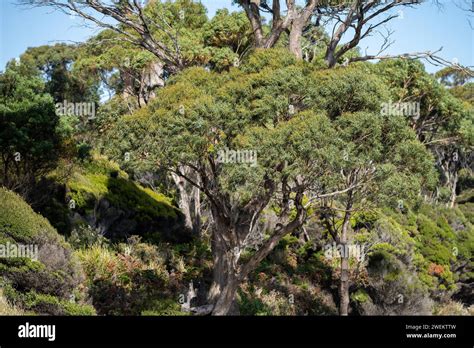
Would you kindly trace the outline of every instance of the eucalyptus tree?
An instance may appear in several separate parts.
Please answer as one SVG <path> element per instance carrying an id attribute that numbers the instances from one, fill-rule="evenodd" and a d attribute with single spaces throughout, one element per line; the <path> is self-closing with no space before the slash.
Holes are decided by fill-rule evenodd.
<path id="1" fill-rule="evenodd" d="M 327 27 L 330 34 L 328 39 L 324 40 L 326 45 L 325 60 L 329 67 L 334 67 L 339 60 L 350 51 L 357 47 L 361 40 L 375 33 L 379 27 L 398 17 L 398 14 L 393 12 L 393 8 L 416 5 L 421 1 L 412 0 L 402 1 L 396 0 L 389 1 L 369 0 L 306 0 L 301 7 L 296 0 L 288 0 L 284 1 L 278 0 L 235 0 L 244 10 L 252 27 L 256 48 L 273 48 L 285 33 L 288 37 L 288 49 L 298 58 L 303 58 L 302 42 L 305 33 L 312 27 Z M 348 62 L 380 58 L 381 54 L 387 47 L 390 41 L 387 36 L 383 46 L 377 55 L 372 55 L 349 57 Z M 351 38 L 341 45 L 342 38 L 347 33 Z M 266 25 L 267 17 L 271 19 L 270 23 Z"/>
<path id="2" fill-rule="evenodd" d="M 472 70 L 457 63 L 450 62 L 437 55 L 442 49 L 397 54 L 393 55 L 383 53 L 394 43 L 391 37 L 394 32 L 389 29 L 381 30 L 389 22 L 404 15 L 404 9 L 421 5 L 425 0 L 307 0 L 299 2 L 295 0 L 233 0 L 244 9 L 252 29 L 256 48 L 267 48 L 276 47 L 283 44 L 299 59 L 306 58 L 303 48 L 313 47 L 317 51 L 324 45 L 324 62 L 330 69 L 340 64 L 347 65 L 354 62 L 400 58 L 409 59 L 423 59 L 435 65 L 450 67 L 463 72 L 472 74 Z M 358 50 L 359 44 L 365 39 L 376 34 L 382 37 L 380 48 L 372 54 L 367 53 L 361 54 Z M 435 6 L 442 7 L 439 1 L 432 1 Z"/>
<path id="3" fill-rule="evenodd" d="M 167 71 L 176 72 L 182 69 L 185 65 L 178 41 L 178 30 L 170 25 L 170 16 L 176 18 L 180 15 L 179 10 L 164 12 L 162 3 L 158 1 L 152 1 L 148 7 L 143 1 L 120 0 L 116 1 L 86 0 L 77 1 L 61 0 L 25 0 L 20 3 L 34 7 L 48 7 L 56 9 L 70 15 L 77 16 L 101 28 L 114 31 L 121 35 L 120 40 L 142 48 L 154 54 L 159 60 L 165 64 Z M 178 3 L 186 3 L 187 9 L 191 10 L 193 6 L 200 6 L 188 0 L 183 0 Z M 187 25 L 182 21 L 173 21 L 172 24 Z"/>
<path id="4" fill-rule="evenodd" d="M 455 97 L 445 86 L 437 81 L 436 77 L 427 73 L 420 62 L 403 60 L 402 59 L 381 62 L 374 67 L 389 87 L 390 94 L 388 102 L 396 106 L 416 105 L 416 112 L 404 112 L 401 107 L 400 112 L 407 120 L 421 142 L 431 150 L 435 156 L 441 179 L 440 183 L 448 191 L 444 193 L 438 190 L 437 195 L 451 207 L 455 204 L 459 171 L 464 168 L 472 168 L 472 156 L 473 140 L 471 135 L 473 131 L 473 117 L 472 106 Z M 464 73 L 458 71 L 454 74 L 466 81 L 467 77 Z M 449 69 L 451 75 L 454 69 Z"/>
<path id="5" fill-rule="evenodd" d="M 248 23 L 243 20 L 243 15 L 219 10 L 215 19 L 209 20 L 206 14 L 206 9 L 201 3 L 192 0 L 164 1 L 155 1 L 120 0 L 114 1 L 90 0 L 71 1 L 67 0 L 20 0 L 20 4 L 31 7 L 48 7 L 83 20 L 87 23 L 105 31 L 97 36 L 90 43 L 100 56 L 105 47 L 116 49 L 122 46 L 131 52 L 135 50 L 143 50 L 154 57 L 153 64 L 158 64 L 162 70 L 163 78 L 177 73 L 187 67 L 195 65 L 203 66 L 208 64 L 219 69 L 225 68 L 237 62 L 239 58 L 249 47 L 252 42 Z M 131 61 L 134 56 L 120 54 L 108 59 L 125 59 L 119 64 L 123 69 L 127 58 Z M 97 44 L 104 44 L 102 48 Z"/>
<path id="6" fill-rule="evenodd" d="M 358 240 L 351 229 L 351 222 L 355 213 L 368 212 L 379 207 L 387 206 L 403 209 L 411 202 L 416 202 L 422 191 L 432 189 L 436 182 L 433 157 L 430 153 L 417 139 L 415 134 L 403 117 L 382 115 L 378 112 L 364 112 L 342 114 L 335 122 L 335 126 L 338 131 L 338 137 L 346 144 L 340 163 L 340 170 L 334 175 L 334 185 L 342 194 L 332 199 L 324 200 L 317 211 L 327 231 L 340 250 L 339 310 L 341 315 L 348 315 L 349 309 L 350 268 L 349 263 L 351 257 L 361 258 L 367 251 L 364 245 L 351 245 Z M 358 255 L 351 255 L 351 250 L 358 250 Z"/>
<path id="7" fill-rule="evenodd" d="M 55 102 L 61 103 L 65 100 L 72 102 L 81 102 L 86 101 L 94 103 L 98 103 L 99 99 L 99 81 L 94 75 L 86 74 L 75 68 L 76 63 L 81 54 L 81 49 L 78 45 L 56 44 L 50 46 L 46 45 L 29 48 L 20 56 L 20 63 L 33 67 L 36 67 L 44 79 L 46 92 L 52 96 Z"/>
<path id="8" fill-rule="evenodd" d="M 334 195 L 325 183 L 327 173 L 332 172 L 338 149 L 338 140 L 329 118 L 321 111 L 311 110 L 304 102 L 307 80 L 306 75 L 308 67 L 283 51 L 263 51 L 253 56 L 247 64 L 226 74 L 219 74 L 199 68 L 192 68 L 173 78 L 149 107 L 124 120 L 116 131 L 116 139 L 122 138 L 132 122 L 136 131 L 128 136 L 136 146 L 128 150 L 135 156 L 165 168 L 198 188 L 209 203 L 212 222 L 213 282 L 209 292 L 209 301 L 214 305 L 213 314 L 220 315 L 229 313 L 239 285 L 275 247 L 282 237 L 301 228 L 305 222 L 310 205 L 305 202 L 305 194 L 310 191 L 319 196 Z M 271 226 L 263 227 L 261 220 L 267 210 L 276 214 L 276 220 Z M 271 64 L 265 64 L 270 58 Z"/>
<path id="9" fill-rule="evenodd" d="M 228 73 L 217 73 L 200 68 L 191 68 L 172 78 L 148 107 L 129 117 L 125 117 L 109 137 L 122 144 L 119 148 L 112 145 L 111 154 L 121 158 L 126 150 L 136 158 L 165 169 L 174 175 L 183 179 L 201 191 L 209 205 L 211 220 L 211 247 L 213 254 L 213 282 L 209 292 L 209 300 L 213 305 L 213 314 L 220 315 L 229 313 L 238 287 L 246 278 L 275 247 L 284 236 L 302 228 L 312 207 L 323 199 L 355 192 L 362 183 L 358 180 L 342 186 L 339 177 L 344 150 L 351 143 L 355 148 L 360 140 L 357 136 L 344 138 L 344 131 L 349 132 L 338 119 L 341 115 L 329 113 L 321 102 L 320 95 L 330 87 L 331 79 L 321 80 L 322 73 L 317 71 L 309 64 L 296 58 L 286 50 L 261 50 L 252 55 L 238 68 L 234 68 Z M 375 95 L 353 90 L 352 102 L 347 112 L 379 107 L 380 103 L 370 99 Z M 336 74 L 352 76 L 357 68 L 336 70 Z M 263 221 L 270 213 L 277 217 L 273 223 L 264 225 Z M 351 79 L 346 77 L 341 81 L 358 84 L 365 78 Z M 367 84 L 377 84 L 377 79 L 367 78 Z M 377 141 L 383 141 L 385 134 L 378 135 Z M 321 88 L 314 91 L 315 84 Z"/>

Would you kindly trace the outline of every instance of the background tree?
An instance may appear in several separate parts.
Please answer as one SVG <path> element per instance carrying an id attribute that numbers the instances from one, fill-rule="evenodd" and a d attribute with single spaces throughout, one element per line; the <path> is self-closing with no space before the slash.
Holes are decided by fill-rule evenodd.
<path id="1" fill-rule="evenodd" d="M 0 133 L 1 171 L 1 182 L 3 186 L 16 191 L 27 197 L 39 176 L 53 168 L 59 155 L 60 147 L 60 138 L 57 128 L 59 119 L 56 114 L 52 97 L 46 93 L 44 84 L 38 71 L 34 67 L 14 61 L 8 63 L 4 73 L 0 73 Z"/>
<path id="2" fill-rule="evenodd" d="M 408 59 L 424 59 L 435 65 L 452 67 L 458 70 L 472 74 L 471 70 L 458 64 L 454 64 L 436 55 L 441 49 L 434 51 L 407 53 L 396 55 L 387 55 L 381 54 L 394 43 L 390 38 L 392 33 L 389 29 L 385 34 L 379 30 L 383 26 L 400 15 L 395 9 L 403 7 L 411 7 L 422 3 L 417 0 L 393 0 L 389 1 L 369 0 L 336 1 L 330 0 L 306 0 L 304 6 L 298 6 L 295 0 L 288 0 L 284 2 L 280 0 L 236 0 L 235 2 L 243 8 L 251 25 L 254 37 L 255 47 L 260 48 L 273 48 L 283 37 L 288 38 L 287 45 L 289 50 L 299 59 L 303 58 L 303 43 L 310 32 L 314 32 L 316 27 L 323 29 L 318 32 L 319 41 L 324 42 L 325 50 L 324 59 L 327 66 L 331 68 L 335 67 L 337 63 L 346 65 L 353 62 L 380 59 L 390 59 L 402 57 Z M 383 42 L 377 54 L 352 54 L 363 39 L 375 33 L 382 34 Z M 269 16 L 270 22 L 266 24 Z M 436 1 L 435 5 L 441 6 Z M 324 31 L 328 33 L 327 38 Z"/>
<path id="3" fill-rule="evenodd" d="M 283 16 L 282 2 L 279 0 L 273 0 L 271 6 L 266 0 L 262 1 L 246 0 L 237 0 L 236 2 L 244 9 L 252 28 L 256 48 L 270 48 L 275 46 L 283 33 L 288 33 L 288 49 L 298 58 L 303 58 L 302 43 L 303 30 L 309 25 L 319 2 L 318 0 L 308 0 L 303 8 L 298 7 L 295 0 L 286 1 L 285 5 L 287 14 Z M 265 29 L 265 18 L 261 12 L 271 14 L 272 21 L 269 30 Z"/>
<path id="4" fill-rule="evenodd" d="M 340 257 L 339 311 L 341 315 L 348 315 L 349 309 L 350 268 L 349 263 L 351 257 L 362 257 L 366 255 L 348 255 L 357 239 L 350 227 L 354 213 L 369 212 L 379 206 L 390 205 L 394 208 L 404 209 L 408 202 L 417 201 L 422 189 L 433 188 L 436 181 L 436 174 L 433 167 L 433 160 L 431 155 L 416 138 L 414 132 L 406 125 L 406 121 L 401 117 L 388 117 L 373 113 L 361 112 L 357 113 L 344 114 L 336 120 L 336 126 L 339 132 L 338 136 L 346 146 L 341 150 L 343 154 L 340 163 L 340 170 L 335 177 L 335 185 L 342 194 L 332 199 L 324 200 L 321 206 L 319 213 L 328 232 L 334 241 L 342 251 Z M 362 249 L 365 245 L 357 245 Z M 361 252 L 366 253 L 368 249 Z"/>
<path id="5" fill-rule="evenodd" d="M 30 66 L 35 66 L 41 74 L 45 82 L 45 91 L 51 95 L 56 103 L 61 103 L 66 100 L 70 102 L 90 102 L 98 104 L 99 100 L 99 80 L 93 75 L 82 74 L 80 70 L 76 69 L 76 62 L 81 53 L 81 48 L 75 45 L 57 44 L 52 46 L 46 45 L 27 49 L 20 57 L 20 63 Z"/>
<path id="6" fill-rule="evenodd" d="M 399 1 L 355 0 L 350 2 L 344 2 L 335 5 L 328 1 L 329 5 L 325 6 L 321 9 L 321 13 L 328 18 L 332 24 L 334 22 L 327 48 L 325 56 L 326 63 L 330 67 L 334 67 L 341 58 L 352 49 L 356 48 L 360 41 L 374 33 L 375 29 L 398 17 L 398 14 L 394 14 L 392 10 L 397 7 L 408 6 L 419 3 L 416 1 Z M 391 43 L 387 35 L 385 40 L 378 54 L 374 56 L 361 56 L 348 59 L 348 62 L 376 59 Z M 340 44 L 342 38 L 351 28 L 353 31 L 352 38 L 343 44 Z"/>
<path id="7" fill-rule="evenodd" d="M 243 52 L 248 44 L 246 31 L 247 27 L 238 16 L 230 15 L 225 11 L 218 13 L 217 17 L 203 28 L 208 21 L 205 7 L 200 3 L 190 0 L 181 0 L 173 2 L 149 1 L 145 2 L 130 0 L 118 1 L 110 3 L 98 0 L 89 0 L 77 2 L 64 0 L 24 0 L 20 2 L 27 6 L 45 6 L 54 8 L 67 14 L 77 16 L 101 28 L 109 30 L 109 34 L 102 34 L 102 41 L 114 41 L 118 45 L 125 43 L 137 48 L 150 52 L 163 70 L 163 77 L 176 73 L 186 67 L 193 65 L 203 65 L 211 61 L 211 54 L 217 58 L 213 60 L 216 65 L 224 59 L 229 59 L 228 67 L 236 61 L 229 51 L 229 46 L 224 50 L 217 50 L 222 43 L 222 37 L 209 45 L 215 49 L 204 48 L 205 35 L 209 35 L 212 30 L 223 30 L 222 23 L 225 18 L 229 36 L 227 39 L 235 50 L 234 54 L 239 54 Z M 236 37 L 228 31 L 236 30 Z M 214 25 L 222 27 L 212 29 Z M 110 32 L 117 33 L 113 36 Z"/>
<path id="8" fill-rule="evenodd" d="M 465 84 L 474 77 L 466 71 L 460 71 L 455 69 L 451 67 L 446 67 L 436 72 L 435 76 L 440 79 L 441 83 L 448 86 L 460 86 Z"/>
<path id="9" fill-rule="evenodd" d="M 70 15 L 76 15 L 104 29 L 110 29 L 122 35 L 122 40 L 143 48 L 151 52 L 161 61 L 166 65 L 166 70 L 172 72 L 176 72 L 182 69 L 185 65 L 179 48 L 177 32 L 175 32 L 166 19 L 162 12 L 159 17 L 151 17 L 150 14 L 151 9 L 146 9 L 141 1 L 117 1 L 110 3 L 98 0 L 87 0 L 78 2 L 63 0 L 50 0 L 46 1 L 26 0 L 21 2 L 26 5 L 35 7 L 40 6 L 46 6 L 54 8 Z M 168 45 L 155 35 L 157 32 L 161 34 L 161 38 L 167 37 L 171 45 Z M 188 0 L 184 0 L 179 3 L 187 3 L 188 9 L 195 4 Z M 154 1 L 150 5 L 160 7 L 162 2 Z M 113 25 L 107 20 L 112 19 Z"/>
<path id="10" fill-rule="evenodd" d="M 451 206 L 455 204 L 458 178 L 458 172 L 463 168 L 469 167 L 472 150 L 472 137 L 466 135 L 472 132 L 472 113 L 469 105 L 465 105 L 451 94 L 444 86 L 437 81 L 435 77 L 428 74 L 420 62 L 401 60 L 379 62 L 376 67 L 390 88 L 391 94 L 391 101 L 398 103 L 419 103 L 420 107 L 419 115 L 406 115 L 410 125 L 415 131 L 419 140 L 431 149 L 437 161 L 437 166 L 441 175 L 441 185 L 447 189 L 447 193 L 438 191 L 437 196 Z"/>

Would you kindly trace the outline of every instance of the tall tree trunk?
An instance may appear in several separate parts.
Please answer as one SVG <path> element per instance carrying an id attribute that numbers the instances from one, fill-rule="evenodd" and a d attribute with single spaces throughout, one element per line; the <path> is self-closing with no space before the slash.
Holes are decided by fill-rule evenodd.
<path id="1" fill-rule="evenodd" d="M 140 88 L 140 101 L 141 105 L 145 105 L 152 99 L 156 97 L 155 89 L 162 87 L 166 84 L 163 78 L 163 74 L 164 70 L 163 63 L 157 61 L 152 63 L 148 66 L 142 69 L 141 75 Z"/>
<path id="2" fill-rule="evenodd" d="M 295 205 L 297 210 L 296 217 L 285 225 L 281 225 L 276 228 L 273 235 L 263 243 L 253 255 L 243 264 L 239 265 L 240 253 L 245 246 L 242 242 L 248 235 L 250 228 L 249 224 L 252 219 L 247 211 L 242 210 L 233 212 L 234 216 L 229 216 L 225 213 L 230 213 L 231 209 L 227 206 L 219 206 L 215 204 L 211 204 L 211 210 L 214 223 L 214 227 L 211 241 L 212 245 L 213 259 L 214 263 L 213 268 L 213 280 L 208 295 L 208 301 L 214 305 L 212 315 L 227 315 L 232 313 L 232 307 L 235 302 L 235 296 L 240 284 L 249 274 L 257 268 L 260 263 L 277 245 L 281 239 L 286 235 L 301 227 L 306 218 L 306 214 L 302 202 L 303 196 L 302 192 L 297 192 L 295 200 Z"/>
<path id="3" fill-rule="evenodd" d="M 221 290 L 221 291 L 214 308 L 211 315 L 228 315 L 235 300 L 235 296 L 240 282 L 235 275 L 230 275 L 232 276 L 227 277 L 227 281 Z"/>
<path id="4" fill-rule="evenodd" d="M 192 221 L 193 232 L 195 235 L 199 235 L 201 230 L 201 197 L 200 199 L 201 194 L 200 190 L 196 187 L 192 186 Z"/>
<path id="5" fill-rule="evenodd" d="M 214 233 L 213 238 L 213 259 L 214 263 L 213 268 L 213 280 L 208 295 L 208 302 L 215 304 L 211 315 L 228 315 L 235 300 L 235 295 L 240 283 L 236 271 L 236 266 L 235 255 L 230 251 L 223 241 L 222 235 L 218 236 L 219 233 Z"/>
<path id="6" fill-rule="evenodd" d="M 335 67 L 337 60 L 335 56 L 335 47 L 333 48 L 330 46 L 329 46 L 326 52 L 325 57 L 325 61 L 328 67 L 331 68 Z"/>
<path id="7" fill-rule="evenodd" d="M 225 244 L 217 231 L 213 231 L 212 238 L 211 245 L 212 243 L 213 263 L 213 278 L 211 286 L 208 295 L 208 301 L 211 303 L 216 303 L 221 293 L 221 291 L 225 286 L 227 282 L 229 265 L 228 264 L 228 258 L 226 255 L 226 248 Z"/>
<path id="8" fill-rule="evenodd" d="M 291 27 L 291 30 L 289 36 L 289 48 L 290 52 L 294 54 L 298 59 L 302 59 L 303 57 L 301 40 L 302 40 L 303 23 L 299 21 L 294 21 Z"/>
<path id="9" fill-rule="evenodd" d="M 347 243 L 348 239 L 347 234 L 349 226 L 351 213 L 350 211 L 352 207 L 351 198 L 351 193 L 349 193 L 349 200 L 346 206 L 346 211 L 344 217 L 341 233 L 340 242 L 342 246 L 341 261 L 341 274 L 339 290 L 340 302 L 340 306 L 339 311 L 341 316 L 347 316 L 349 307 L 349 262 L 349 249 Z"/>
<path id="10" fill-rule="evenodd" d="M 201 215 L 200 194 L 200 190 L 186 181 L 186 180 L 178 175 L 173 173 L 172 177 L 177 187 L 179 196 L 179 207 L 183 214 L 185 218 L 185 227 L 191 231 L 196 235 L 200 234 L 201 222 Z M 187 175 L 193 177 L 192 173 L 191 173 L 185 168 L 180 168 L 180 170 L 186 172 Z M 193 179 L 197 180 L 195 177 Z"/>
<path id="11" fill-rule="evenodd" d="M 214 223 L 212 234 L 211 244 L 213 256 L 213 278 L 211 286 L 208 293 L 208 302 L 214 304 L 213 315 L 226 315 L 231 307 L 238 284 L 236 274 L 236 257 L 233 252 L 233 231 L 229 219 L 222 214 L 221 207 L 211 206 L 211 211 Z"/>
<path id="12" fill-rule="evenodd" d="M 349 298 L 349 262 L 348 257 L 343 256 L 341 259 L 341 275 L 339 291 L 340 299 L 340 309 L 339 311 L 341 316 L 348 316 Z M 343 247 L 346 248 L 346 244 L 342 243 Z M 346 251 L 344 249 L 344 254 Z"/>

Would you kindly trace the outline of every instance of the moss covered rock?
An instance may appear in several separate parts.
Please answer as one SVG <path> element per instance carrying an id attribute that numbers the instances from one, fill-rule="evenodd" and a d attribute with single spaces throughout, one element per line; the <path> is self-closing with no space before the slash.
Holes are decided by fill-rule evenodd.
<path id="1" fill-rule="evenodd" d="M 138 235 L 149 241 L 167 240 L 174 241 L 184 241 L 190 236 L 184 228 L 184 218 L 180 210 L 173 205 L 172 200 L 164 195 L 142 186 L 129 179 L 127 174 L 121 170 L 115 163 L 107 160 L 99 156 L 79 170 L 75 171 L 67 183 L 69 206 L 75 219 L 75 223 L 85 223 L 97 229 L 109 239 L 122 241 L 132 235 Z"/>

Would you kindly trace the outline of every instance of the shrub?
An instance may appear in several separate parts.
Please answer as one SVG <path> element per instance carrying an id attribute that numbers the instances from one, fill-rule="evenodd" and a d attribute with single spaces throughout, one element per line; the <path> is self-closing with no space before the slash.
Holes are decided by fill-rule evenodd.
<path id="1" fill-rule="evenodd" d="M 369 286 L 364 290 L 369 296 L 362 296 L 356 292 L 353 298 L 358 312 L 367 315 L 413 315 L 411 314 L 427 315 L 431 313 L 432 303 L 426 287 L 418 278 L 412 269 L 408 269 L 406 265 L 399 260 L 393 255 L 383 249 L 370 254 L 368 263 L 369 281 Z"/>
<path id="2" fill-rule="evenodd" d="M 70 238 L 69 236 L 68 242 L 76 249 L 82 249 L 92 247 L 95 245 L 102 245 L 107 243 L 108 241 L 100 232 L 99 230 L 88 225 L 84 224 L 79 224 L 72 230 Z"/>
<path id="3" fill-rule="evenodd" d="M 433 314 L 442 316 L 445 315 L 472 315 L 472 309 L 474 309 L 474 307 L 468 308 L 464 307 L 462 303 L 449 300 L 449 301 L 445 303 L 439 304 L 434 307 Z"/>
<path id="4" fill-rule="evenodd" d="M 185 312 L 181 311 L 181 307 L 177 300 L 171 299 L 162 299 L 153 301 L 151 305 L 148 305 L 148 308 L 146 310 L 142 311 L 141 315 L 146 316 L 184 316 L 189 315 L 189 312 Z"/>
<path id="5" fill-rule="evenodd" d="M 108 315 L 138 315 L 149 308 L 150 304 L 158 298 L 165 298 L 170 295 L 167 287 L 169 276 L 164 264 L 160 263 L 160 258 L 154 258 L 150 255 L 159 255 L 155 246 L 145 245 L 135 242 L 128 245 L 120 245 L 121 251 L 114 251 L 108 247 L 96 245 L 90 248 L 77 251 L 86 274 L 89 291 L 93 303 L 99 314 Z"/>
<path id="6" fill-rule="evenodd" d="M 0 316 L 10 316 L 23 315 L 24 313 L 22 310 L 13 304 L 12 305 L 4 295 L 3 290 L 4 289 L 0 288 Z"/>
<path id="7" fill-rule="evenodd" d="M 22 258 L 0 258 L 0 275 L 6 278 L 16 290 L 24 292 L 33 291 L 63 298 L 67 298 L 82 279 L 82 272 L 76 258 L 73 256 L 71 248 L 49 223 L 46 219 L 36 213 L 16 194 L 3 188 L 0 188 L 0 234 L 0 244 L 11 243 L 33 245 L 38 247 L 38 259 Z"/>
<path id="8" fill-rule="evenodd" d="M 18 292 L 14 288 L 6 286 L 5 291 L 10 299 L 21 306 L 25 310 L 29 311 L 33 313 L 53 315 L 84 316 L 96 315 L 95 309 L 90 305 L 75 302 L 73 296 L 69 299 L 64 299 L 48 294 L 40 294 L 33 290 L 25 293 Z"/>

